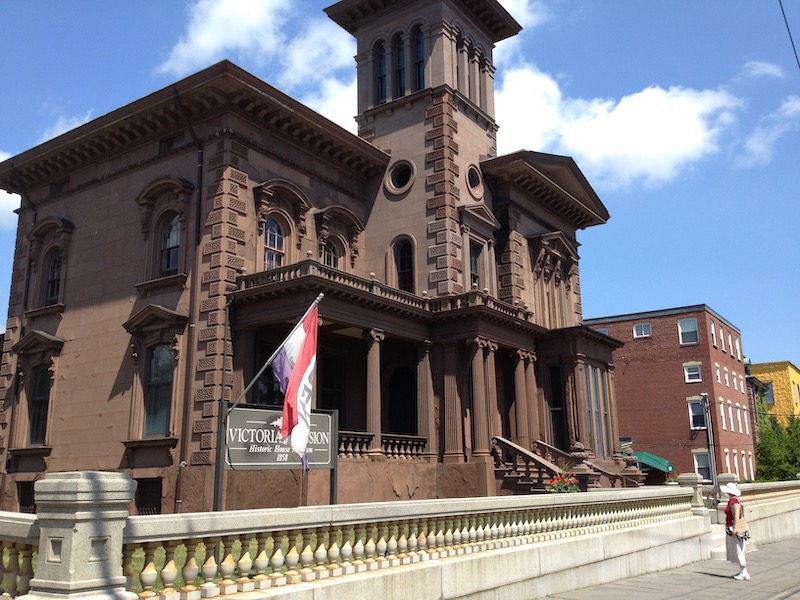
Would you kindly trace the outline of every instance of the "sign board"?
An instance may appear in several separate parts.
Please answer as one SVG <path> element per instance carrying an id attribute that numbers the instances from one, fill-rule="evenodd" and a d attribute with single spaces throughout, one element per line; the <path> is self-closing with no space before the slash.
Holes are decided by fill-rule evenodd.
<path id="1" fill-rule="evenodd" d="M 229 413 L 226 433 L 226 451 L 225 468 L 233 470 L 278 469 L 302 469 L 300 458 L 288 445 L 281 444 L 280 425 L 283 411 L 255 406 L 237 406 Z M 332 414 L 312 411 L 311 418 L 311 426 L 307 455 L 310 468 L 322 468 L 333 469 L 338 435 L 334 430 Z"/>

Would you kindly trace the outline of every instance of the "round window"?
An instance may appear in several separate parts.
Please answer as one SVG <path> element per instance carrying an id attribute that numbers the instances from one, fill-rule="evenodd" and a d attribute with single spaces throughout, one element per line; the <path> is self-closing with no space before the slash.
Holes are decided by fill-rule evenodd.
<path id="1" fill-rule="evenodd" d="M 474 165 L 470 165 L 467 169 L 466 174 L 467 187 L 471 195 L 478 200 L 482 199 L 484 190 L 482 175 L 478 167 Z"/>
<path id="2" fill-rule="evenodd" d="M 385 187 L 391 194 L 398 195 L 404 193 L 409 190 L 413 183 L 416 173 L 416 169 L 413 163 L 407 160 L 399 160 L 390 167 L 385 178 Z"/>

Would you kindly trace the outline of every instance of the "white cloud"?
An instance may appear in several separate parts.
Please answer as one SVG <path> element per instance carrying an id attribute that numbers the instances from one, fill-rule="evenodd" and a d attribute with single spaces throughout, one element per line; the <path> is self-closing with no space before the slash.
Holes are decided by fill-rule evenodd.
<path id="1" fill-rule="evenodd" d="M 37 143 L 42 143 L 59 135 L 86 123 L 93 118 L 92 114 L 93 110 L 89 109 L 84 115 L 66 116 L 62 115 L 57 118 L 54 124 L 42 133 Z"/>
<path id="2" fill-rule="evenodd" d="M 784 135 L 793 131 L 800 130 L 800 96 L 790 96 L 784 100 L 779 109 L 762 119 L 762 123 L 756 127 L 747 139 L 745 145 L 745 155 L 738 161 L 741 166 L 757 166 L 768 164 L 773 158 L 776 145 Z"/>
<path id="3" fill-rule="evenodd" d="M 189 6 L 189 16 L 187 30 L 171 51 L 168 59 L 157 68 L 158 72 L 180 76 L 211 64 L 226 57 L 228 53 L 240 53 L 245 57 L 263 60 L 278 53 L 285 47 L 286 35 L 283 29 L 288 17 L 288 9 L 293 5 L 290 0 L 198 0 Z"/>
<path id="4" fill-rule="evenodd" d="M 663 88 L 654 86 L 616 100 L 599 98 L 587 99 L 566 98 L 553 78 L 529 64 L 508 71 L 499 85 L 496 104 L 499 125 L 498 142 L 501 153 L 523 148 L 571 155 L 600 187 L 625 187 L 636 181 L 653 185 L 673 179 L 693 162 L 719 151 L 719 137 L 735 119 L 735 112 L 742 105 L 738 99 L 723 90 L 696 90 L 680 87 Z"/>
<path id="5" fill-rule="evenodd" d="M 21 197 L 17 194 L 13 194 L 9 193 L 4 190 L 0 190 L 0 230 L 7 231 L 12 231 L 16 229 L 17 223 L 17 216 L 13 211 L 20 207 Z M 0 151 L 0 163 L 11 157 L 11 154 Z"/>
<path id="6" fill-rule="evenodd" d="M 282 85 L 293 87 L 319 81 L 330 81 L 332 71 L 347 68 L 347 77 L 351 76 L 355 69 L 354 55 L 357 51 L 354 38 L 330 19 L 312 19 L 306 28 L 292 39 L 281 58 L 283 69 L 280 79 Z"/>
<path id="7" fill-rule="evenodd" d="M 356 111 L 356 81 L 354 77 L 349 83 L 344 83 L 333 78 L 329 78 L 321 83 L 317 91 L 300 99 L 305 104 L 353 134 L 357 134 L 357 125 L 354 118 Z"/>
<path id="8" fill-rule="evenodd" d="M 753 79 L 768 78 L 772 78 L 781 79 L 785 78 L 785 74 L 782 68 L 778 65 L 762 61 L 749 61 L 742 67 L 742 76 Z"/>
<path id="9" fill-rule="evenodd" d="M 544 2 L 537 0 L 502 0 L 501 4 L 523 28 L 522 33 L 502 41 L 498 43 L 493 53 L 493 62 L 495 66 L 509 65 L 521 60 L 523 55 L 526 34 L 531 30 L 552 19 L 552 13 Z"/>

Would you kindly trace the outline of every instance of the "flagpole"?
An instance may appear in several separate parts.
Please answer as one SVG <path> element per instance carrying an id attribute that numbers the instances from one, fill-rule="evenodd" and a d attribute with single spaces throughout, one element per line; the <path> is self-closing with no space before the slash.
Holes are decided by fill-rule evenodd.
<path id="1" fill-rule="evenodd" d="M 225 430 L 227 426 L 228 417 L 232 411 L 240 402 L 276 357 L 283 344 L 279 344 L 277 348 L 231 406 L 224 413 L 222 409 L 224 401 L 224 354 L 223 358 L 223 375 L 222 396 L 220 400 L 220 409 L 218 415 L 217 447 L 216 452 L 214 487 L 214 511 L 221 510 L 222 498 L 222 490 L 224 466 L 224 453 L 223 449 L 226 442 Z M 320 293 L 300 318 L 287 337 L 291 336 L 302 324 L 306 317 L 320 302 L 324 298 L 324 293 Z M 226 306 L 226 334 L 229 326 Z"/>

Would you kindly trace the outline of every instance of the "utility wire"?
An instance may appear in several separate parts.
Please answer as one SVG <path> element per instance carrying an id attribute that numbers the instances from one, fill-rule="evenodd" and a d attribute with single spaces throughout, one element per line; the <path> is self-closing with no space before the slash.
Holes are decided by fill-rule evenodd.
<path id="1" fill-rule="evenodd" d="M 778 0 L 781 10 L 787 31 L 793 51 L 799 70 L 800 68 L 800 60 L 791 32 L 790 28 L 783 5 L 782 0 Z"/>

